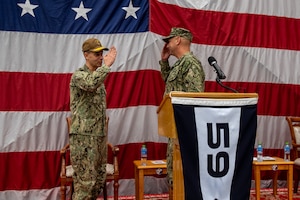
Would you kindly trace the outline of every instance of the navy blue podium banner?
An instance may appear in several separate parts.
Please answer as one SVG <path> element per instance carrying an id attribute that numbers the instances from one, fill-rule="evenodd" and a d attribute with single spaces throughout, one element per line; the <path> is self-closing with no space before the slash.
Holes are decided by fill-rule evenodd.
<path id="1" fill-rule="evenodd" d="M 185 200 L 244 200 L 249 199 L 251 186 L 252 168 L 253 155 L 257 124 L 257 98 L 225 99 L 184 98 L 178 97 L 171 97 L 175 121 L 182 160 L 183 175 L 184 179 Z"/>

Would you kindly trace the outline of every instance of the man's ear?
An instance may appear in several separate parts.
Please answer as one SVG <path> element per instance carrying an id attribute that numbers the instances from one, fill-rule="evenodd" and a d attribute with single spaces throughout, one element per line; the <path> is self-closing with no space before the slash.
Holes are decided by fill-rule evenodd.
<path id="1" fill-rule="evenodd" d="M 83 54 L 85 58 L 86 59 L 88 55 L 88 52 L 83 52 Z"/>
<path id="2" fill-rule="evenodd" d="M 181 37 L 179 36 L 177 36 L 175 40 L 177 46 L 178 45 L 181 43 Z"/>

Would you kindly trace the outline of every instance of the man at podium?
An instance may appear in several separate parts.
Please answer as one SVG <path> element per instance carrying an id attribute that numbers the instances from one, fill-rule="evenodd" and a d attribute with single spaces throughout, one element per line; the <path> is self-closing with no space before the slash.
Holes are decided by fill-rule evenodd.
<path id="1" fill-rule="evenodd" d="M 161 59 L 159 62 L 161 69 L 162 76 L 166 84 L 164 96 L 172 91 L 195 92 L 204 92 L 204 88 L 205 74 L 201 63 L 193 54 L 190 50 L 191 43 L 193 38 L 192 34 L 189 30 L 182 28 L 175 27 L 171 29 L 169 36 L 164 37 L 163 40 L 165 43 L 161 53 Z M 169 138 L 167 152 L 167 177 L 169 185 L 170 191 L 174 190 L 173 189 L 173 139 Z M 171 68 L 168 60 L 171 55 L 176 57 L 178 59 Z"/>

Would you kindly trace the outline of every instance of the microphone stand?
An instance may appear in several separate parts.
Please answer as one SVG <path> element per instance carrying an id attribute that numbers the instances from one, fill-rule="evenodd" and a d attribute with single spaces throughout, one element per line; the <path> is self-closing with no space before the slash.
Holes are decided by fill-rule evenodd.
<path id="1" fill-rule="evenodd" d="M 219 76 L 217 76 L 216 81 L 216 82 L 224 88 L 230 90 L 235 93 L 238 93 L 238 91 L 234 89 L 223 84 L 220 79 Z"/>

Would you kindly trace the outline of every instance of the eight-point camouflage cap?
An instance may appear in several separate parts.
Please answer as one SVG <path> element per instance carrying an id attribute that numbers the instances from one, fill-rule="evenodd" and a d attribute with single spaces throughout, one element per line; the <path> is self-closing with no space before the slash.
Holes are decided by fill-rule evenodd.
<path id="1" fill-rule="evenodd" d="M 87 51 L 94 52 L 98 52 L 104 50 L 108 50 L 108 48 L 104 47 L 98 39 L 94 38 L 89 38 L 91 39 L 87 39 L 83 44 L 82 47 L 82 51 L 85 52 L 89 52 Z"/>
<path id="2" fill-rule="evenodd" d="M 192 41 L 193 36 L 192 35 L 190 31 L 186 29 L 182 28 L 175 27 L 171 29 L 170 35 L 164 38 L 163 37 L 163 41 L 168 42 L 169 40 L 170 39 L 176 36 L 178 36 L 188 39 L 190 41 Z"/>

